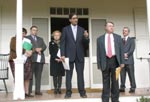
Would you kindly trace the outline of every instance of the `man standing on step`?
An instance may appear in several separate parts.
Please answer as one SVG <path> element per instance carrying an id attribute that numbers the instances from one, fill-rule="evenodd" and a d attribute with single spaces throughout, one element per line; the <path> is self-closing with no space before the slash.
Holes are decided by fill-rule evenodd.
<path id="1" fill-rule="evenodd" d="M 121 81 L 120 92 L 125 92 L 125 87 L 126 89 L 125 85 L 126 77 L 126 73 L 128 73 L 129 78 L 131 85 L 131 87 L 129 93 L 134 93 L 136 88 L 136 85 L 134 73 L 134 58 L 133 56 L 135 48 L 135 43 L 134 39 L 129 37 L 130 29 L 128 27 L 124 27 L 123 30 L 123 34 L 124 38 L 122 39 L 124 47 L 124 51 L 125 67 L 122 69 L 121 74 Z"/>
<path id="2" fill-rule="evenodd" d="M 97 40 L 97 58 L 98 70 L 99 68 L 102 72 L 103 82 L 102 102 L 109 102 L 110 92 L 111 90 L 111 102 L 119 102 L 119 89 L 118 80 L 116 80 L 116 68 L 119 67 L 123 68 L 124 66 L 123 48 L 123 44 L 122 41 L 121 36 L 114 33 L 114 23 L 112 22 L 106 22 L 105 29 L 106 31 L 104 35 L 100 36 Z"/>
<path id="3" fill-rule="evenodd" d="M 64 62 L 66 56 L 66 59 L 68 56 L 69 60 L 70 70 L 66 70 L 66 93 L 65 98 L 71 98 L 72 92 L 72 84 L 71 84 L 73 72 L 74 66 L 75 63 L 76 72 L 77 72 L 78 90 L 82 98 L 86 98 L 87 97 L 84 85 L 84 46 L 87 46 L 89 43 L 89 34 L 83 28 L 78 25 L 78 18 L 77 14 L 73 13 L 69 15 L 69 20 L 71 24 L 70 25 L 63 28 L 61 42 L 60 42 L 61 58 Z"/>

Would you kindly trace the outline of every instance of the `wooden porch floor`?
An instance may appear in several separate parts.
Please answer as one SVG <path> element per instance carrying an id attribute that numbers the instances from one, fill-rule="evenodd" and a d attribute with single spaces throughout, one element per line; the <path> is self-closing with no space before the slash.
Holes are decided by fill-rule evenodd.
<path id="1" fill-rule="evenodd" d="M 44 101 L 49 100 L 63 100 L 64 98 L 65 92 L 63 89 L 63 93 L 60 95 L 55 95 L 54 96 L 53 91 L 43 91 L 43 95 L 41 96 L 35 96 L 32 98 L 27 98 L 24 100 L 22 101 L 25 102 L 38 101 L 42 100 L 40 101 L 46 100 Z M 149 91 L 147 87 L 147 90 L 146 88 L 144 89 L 137 89 L 135 93 L 133 94 L 128 93 L 129 89 L 127 89 L 125 93 L 121 93 L 120 96 L 121 97 L 128 97 L 139 96 L 137 97 L 144 96 L 150 96 L 150 89 Z M 7 94 L 4 92 L 0 92 L 0 102 L 12 102 L 13 100 L 13 93 L 9 93 Z M 101 98 L 101 90 L 92 90 L 92 91 L 87 89 L 87 94 L 89 99 L 92 98 Z M 80 99 L 80 97 L 76 90 L 74 90 L 72 96 L 71 100 L 72 99 Z M 21 101 L 20 99 L 19 102 Z"/>

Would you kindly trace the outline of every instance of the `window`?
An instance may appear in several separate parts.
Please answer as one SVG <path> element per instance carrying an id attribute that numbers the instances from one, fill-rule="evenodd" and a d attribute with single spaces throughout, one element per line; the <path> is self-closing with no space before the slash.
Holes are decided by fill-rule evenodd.
<path id="1" fill-rule="evenodd" d="M 55 7 L 51 7 L 50 10 L 50 14 L 53 15 L 69 15 L 71 13 L 77 13 L 79 15 L 89 15 L 89 9 L 87 8 L 69 8 Z"/>

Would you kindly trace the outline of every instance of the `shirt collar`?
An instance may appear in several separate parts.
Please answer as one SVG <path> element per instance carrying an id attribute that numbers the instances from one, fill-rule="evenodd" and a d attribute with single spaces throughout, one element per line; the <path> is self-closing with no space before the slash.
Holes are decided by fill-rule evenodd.
<path id="1" fill-rule="evenodd" d="M 112 36 L 114 34 L 111 33 L 110 35 Z M 107 32 L 106 35 L 109 35 Z"/>
<path id="2" fill-rule="evenodd" d="M 74 28 L 74 27 L 77 28 L 77 25 L 72 25 L 71 23 L 71 27 Z"/>
<path id="3" fill-rule="evenodd" d="M 36 35 L 33 35 L 31 34 L 32 37 L 36 37 Z"/>
<path id="4" fill-rule="evenodd" d="M 130 37 L 128 36 L 124 37 L 124 38 L 127 42 L 127 39 Z"/>

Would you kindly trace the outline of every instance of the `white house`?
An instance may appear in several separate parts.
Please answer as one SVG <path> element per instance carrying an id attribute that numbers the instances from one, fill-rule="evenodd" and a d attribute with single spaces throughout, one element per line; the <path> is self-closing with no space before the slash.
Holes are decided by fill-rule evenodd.
<path id="1" fill-rule="evenodd" d="M 150 28 L 148 26 L 148 22 L 150 18 L 147 20 L 147 11 L 149 15 L 150 9 L 150 0 L 23 0 L 23 24 L 22 26 L 28 29 L 28 34 L 30 33 L 29 28 L 33 25 L 39 26 L 39 36 L 43 37 L 47 45 L 51 39 L 51 32 L 54 30 L 59 29 L 67 23 L 68 13 L 76 11 L 79 15 L 81 24 L 89 31 L 91 42 L 90 40 L 89 53 L 85 58 L 86 59 L 85 64 L 85 84 L 86 88 L 102 88 L 102 80 L 101 71 L 97 70 L 96 59 L 96 38 L 104 33 L 104 25 L 106 21 L 113 21 L 115 24 L 115 33 L 122 35 L 122 31 L 123 27 L 128 26 L 131 30 L 130 37 L 136 37 L 136 47 L 134 59 L 135 59 L 135 75 L 137 86 L 137 88 L 148 88 L 150 85 L 150 76 L 149 78 L 150 72 L 149 64 L 146 58 L 150 58 L 149 53 L 150 47 L 149 36 L 149 32 Z M 10 38 L 16 34 L 16 10 L 17 5 L 16 0 L 0 0 L 0 53 L 9 53 L 9 46 Z M 42 90 L 48 90 L 53 88 L 52 82 L 51 78 L 49 74 L 49 56 L 47 48 L 46 55 L 46 63 L 44 67 L 42 79 Z M 9 72 L 9 80 L 7 81 L 8 91 L 12 92 L 14 87 L 13 80 L 11 72 Z M 73 88 L 77 88 L 76 72 L 73 77 Z M 131 86 L 127 78 L 127 80 L 127 87 Z M 3 87 L 3 83 L 0 81 L 0 87 Z M 66 81 L 64 77 L 63 83 Z M 63 85 L 64 89 L 65 87 L 64 83 Z"/>

